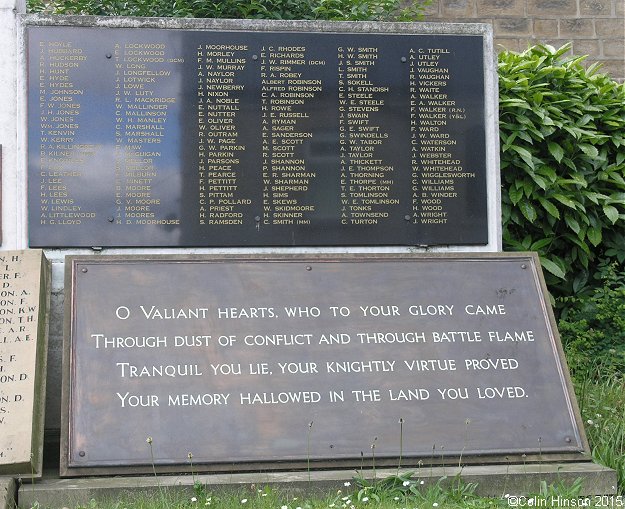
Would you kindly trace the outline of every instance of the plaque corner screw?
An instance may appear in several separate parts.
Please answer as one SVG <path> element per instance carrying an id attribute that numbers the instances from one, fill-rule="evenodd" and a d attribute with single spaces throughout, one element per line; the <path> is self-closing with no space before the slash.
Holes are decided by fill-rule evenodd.
<path id="1" fill-rule="evenodd" d="M 565 442 L 567 443 L 571 443 L 572 441 L 571 437 L 567 436 L 566 438 L 565 436 Z"/>
<path id="2" fill-rule="evenodd" d="M 83 273 L 87 273 L 88 271 L 88 269 L 86 268 L 82 268 L 81 271 Z"/>
<path id="3" fill-rule="evenodd" d="M 86 455 L 85 451 L 79 451 L 79 455 L 80 457 L 84 457 Z"/>
<path id="4" fill-rule="evenodd" d="M 521 269 L 525 270 L 526 268 L 527 270 L 527 265 L 525 264 L 521 264 Z"/>

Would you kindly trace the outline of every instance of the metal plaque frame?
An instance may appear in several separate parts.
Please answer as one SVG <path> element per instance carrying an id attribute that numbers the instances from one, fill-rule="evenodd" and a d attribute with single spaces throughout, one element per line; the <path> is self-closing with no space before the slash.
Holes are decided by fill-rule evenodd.
<path id="1" fill-rule="evenodd" d="M 425 256 L 414 255 L 220 256 L 71 256 L 66 258 L 66 308 L 63 375 L 61 472 L 62 476 L 185 471 L 243 471 L 273 469 L 357 467 L 366 464 L 396 465 L 400 456 L 402 465 L 583 459 L 589 450 L 536 254 L 504 254 Z"/>
<path id="2" fill-rule="evenodd" d="M 152 247 L 393 245 L 398 246 L 475 246 L 479 251 L 499 238 L 496 114 L 496 85 L 492 66 L 492 33 L 486 25 L 448 25 L 385 23 L 258 22 L 247 20 L 188 20 L 161 22 L 88 19 L 70 27 L 74 19 L 28 16 L 25 26 L 29 71 L 28 236 L 31 247 Z M 202 111 L 199 95 L 215 92 L 198 79 L 216 80 L 230 110 Z M 342 62 L 355 62 L 359 48 L 380 50 L 376 65 L 344 76 Z M 276 72 L 270 73 L 272 47 L 306 47 L 305 58 L 277 58 Z M 200 56 L 197 46 L 244 48 L 229 55 Z M 205 134 L 218 123 L 235 128 L 231 137 Z M 303 91 L 301 83 L 323 82 L 321 91 Z M 303 142 L 292 152 L 280 152 L 292 141 Z M 282 104 L 298 94 L 307 96 L 288 105 Z M 159 55 L 135 56 L 140 52 L 158 51 Z M 204 66 L 217 66 L 204 77 Z M 340 58 L 333 54 L 344 47 Z"/>

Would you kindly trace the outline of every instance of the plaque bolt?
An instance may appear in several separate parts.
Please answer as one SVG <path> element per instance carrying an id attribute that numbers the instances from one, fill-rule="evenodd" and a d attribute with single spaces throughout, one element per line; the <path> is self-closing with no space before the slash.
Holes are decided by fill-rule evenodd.
<path id="1" fill-rule="evenodd" d="M 81 271 L 83 273 L 87 273 L 88 271 L 88 269 L 86 268 L 82 268 Z"/>
<path id="2" fill-rule="evenodd" d="M 527 266 L 526 264 L 522 264 L 521 267 L 524 271 L 527 267 Z"/>
<path id="3" fill-rule="evenodd" d="M 106 55 L 107 60 L 108 59 L 112 58 L 112 54 L 108 53 Z"/>
<path id="4" fill-rule="evenodd" d="M 110 222 L 112 223 L 114 221 L 114 217 L 113 216 L 109 216 L 107 219 L 109 223 Z"/>
<path id="5" fill-rule="evenodd" d="M 258 55 L 255 55 L 255 53 L 252 57 L 253 60 L 258 60 Z"/>
<path id="6" fill-rule="evenodd" d="M 312 267 L 310 266 L 306 266 L 306 271 L 311 271 L 312 269 Z"/>
<path id="7" fill-rule="evenodd" d="M 256 222 L 260 222 L 261 219 L 260 216 L 255 216 L 255 218 L 254 218 Z"/>
<path id="8" fill-rule="evenodd" d="M 410 221 L 411 217 L 410 215 L 406 214 L 404 217 L 404 218 L 406 221 Z"/>
<path id="9" fill-rule="evenodd" d="M 401 61 L 402 63 L 406 63 L 407 62 L 407 58 L 405 57 L 401 57 Z"/>
<path id="10" fill-rule="evenodd" d="M 79 454 L 80 457 L 84 457 L 86 455 L 85 451 L 80 451 Z"/>
<path id="11" fill-rule="evenodd" d="M 572 440 L 571 437 L 567 436 L 566 438 L 565 436 L 565 442 L 567 443 L 571 443 Z"/>

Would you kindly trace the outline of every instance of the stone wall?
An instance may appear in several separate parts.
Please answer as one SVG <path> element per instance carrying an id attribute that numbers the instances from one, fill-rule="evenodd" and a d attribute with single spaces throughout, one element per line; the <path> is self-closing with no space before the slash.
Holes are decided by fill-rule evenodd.
<path id="1" fill-rule="evenodd" d="M 589 55 L 587 63 L 602 62 L 602 70 L 621 82 L 625 80 L 625 27 L 624 0 L 432 0 L 431 4 L 427 7 L 425 21 L 483 22 L 493 24 L 495 48 L 522 51 L 532 44 L 546 43 L 558 48 L 568 42 L 572 42 L 572 53 L 576 55 Z"/>

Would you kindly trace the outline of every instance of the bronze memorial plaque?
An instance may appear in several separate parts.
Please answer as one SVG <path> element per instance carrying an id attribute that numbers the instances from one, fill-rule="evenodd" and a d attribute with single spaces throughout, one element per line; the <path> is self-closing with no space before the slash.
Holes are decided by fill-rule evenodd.
<path id="1" fill-rule="evenodd" d="M 354 33 L 355 25 L 335 24 L 331 32 L 306 32 L 304 23 L 286 32 L 285 25 L 264 23 L 255 29 L 238 31 L 28 26 L 29 242 L 33 247 L 372 245 L 484 245 L 488 244 L 484 70 L 486 34 Z"/>
<path id="2" fill-rule="evenodd" d="M 42 469 L 47 342 L 49 306 L 50 270 L 48 262 L 41 250 L 5 251 L 0 253 L 1 270 L 0 297 L 0 474 L 25 474 L 40 477 Z"/>
<path id="3" fill-rule="evenodd" d="M 586 443 L 536 257 L 529 254 L 466 256 L 337 256 L 248 258 L 242 257 L 68 257 L 66 265 L 66 330 L 64 354 L 62 476 L 151 471 L 153 463 L 161 472 L 191 470 L 187 453 L 193 453 L 193 470 L 239 470 L 307 467 L 358 466 L 371 460 L 371 444 L 375 444 L 375 464 L 425 461 L 506 461 L 526 455 L 526 461 L 551 454 L 577 460 Z"/>

